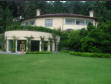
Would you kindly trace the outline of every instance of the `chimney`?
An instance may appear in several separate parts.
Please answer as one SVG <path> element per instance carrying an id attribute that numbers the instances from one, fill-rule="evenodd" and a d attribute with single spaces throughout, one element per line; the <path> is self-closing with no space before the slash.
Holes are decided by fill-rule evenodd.
<path id="1" fill-rule="evenodd" d="M 40 11 L 42 10 L 38 9 L 36 11 L 36 16 L 40 16 Z"/>
<path id="2" fill-rule="evenodd" d="M 92 17 L 94 17 L 94 11 L 92 10 L 89 11 L 89 16 Z"/>

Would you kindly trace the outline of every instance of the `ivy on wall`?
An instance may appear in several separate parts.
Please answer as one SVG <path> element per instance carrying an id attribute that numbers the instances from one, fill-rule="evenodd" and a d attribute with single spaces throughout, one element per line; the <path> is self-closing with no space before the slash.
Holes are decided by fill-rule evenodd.
<path id="1" fill-rule="evenodd" d="M 19 30 L 25 30 L 34 31 L 38 31 L 50 33 L 56 33 L 54 34 L 59 35 L 60 34 L 58 30 L 54 30 L 53 28 L 53 30 L 49 28 L 38 26 L 27 26 L 15 25 L 11 25 L 13 26 L 8 26 L 6 29 L 6 31 Z"/>

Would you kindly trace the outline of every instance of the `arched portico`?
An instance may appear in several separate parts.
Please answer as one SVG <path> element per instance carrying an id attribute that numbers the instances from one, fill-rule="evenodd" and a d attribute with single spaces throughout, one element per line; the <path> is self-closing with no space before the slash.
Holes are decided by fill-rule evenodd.
<path id="1" fill-rule="evenodd" d="M 27 38 L 33 37 L 30 39 L 31 43 L 30 42 L 31 50 L 32 51 L 42 51 L 42 47 L 43 41 L 44 43 L 44 47 L 43 45 L 44 51 L 55 51 L 55 46 L 53 41 L 52 40 L 52 45 L 51 47 L 49 38 L 53 39 L 52 34 L 50 33 L 35 31 L 8 31 L 6 32 L 5 33 L 5 37 L 8 37 L 6 39 L 7 43 L 6 41 L 6 47 L 7 45 L 6 50 L 7 52 L 11 52 L 13 48 L 14 44 L 14 38 L 15 40 L 15 52 L 21 52 L 21 47 L 24 47 L 24 51 L 27 51 L 29 47 L 28 46 L 28 41 L 29 41 Z M 56 38 L 58 43 L 60 39 L 58 35 Z M 44 41 L 43 40 L 42 42 L 41 37 L 44 38 Z"/>

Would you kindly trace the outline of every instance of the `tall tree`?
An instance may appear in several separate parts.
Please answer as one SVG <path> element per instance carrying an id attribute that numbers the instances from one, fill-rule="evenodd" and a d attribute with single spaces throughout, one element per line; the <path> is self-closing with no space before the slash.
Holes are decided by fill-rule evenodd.
<path id="1" fill-rule="evenodd" d="M 63 13 L 64 12 L 63 9 L 63 3 L 59 1 L 56 1 L 52 4 L 54 4 L 54 7 L 55 13 Z"/>
<path id="2" fill-rule="evenodd" d="M 1 6 L 0 9 L 0 33 L 3 33 L 4 29 L 3 28 L 3 10 Z"/>

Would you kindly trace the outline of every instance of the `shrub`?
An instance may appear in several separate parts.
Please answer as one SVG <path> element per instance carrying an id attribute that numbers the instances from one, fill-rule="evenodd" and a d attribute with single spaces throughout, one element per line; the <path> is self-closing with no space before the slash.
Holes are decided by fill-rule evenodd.
<path id="1" fill-rule="evenodd" d="M 26 54 L 51 54 L 53 52 L 44 51 L 38 52 L 40 51 L 27 51 Z"/>
<path id="2" fill-rule="evenodd" d="M 94 53 L 82 52 L 76 52 L 70 51 L 72 52 L 68 52 L 72 55 L 78 56 L 89 57 L 94 57 L 107 58 L 111 58 L 111 54 L 106 53 L 108 54 L 100 53 Z"/>
<path id="3" fill-rule="evenodd" d="M 4 51 L 6 51 L 6 48 L 3 47 L 1 50 Z"/>
<path id="4" fill-rule="evenodd" d="M 16 39 L 17 39 L 14 35 L 13 37 L 13 47 L 11 51 L 14 52 L 16 51 Z"/>
<path id="5" fill-rule="evenodd" d="M 29 26 L 15 25 L 10 25 L 12 26 L 8 26 L 6 30 L 8 31 L 15 30 L 26 30 L 35 31 L 39 31 L 44 32 L 53 33 L 53 32 L 58 35 L 60 34 L 60 31 L 58 30 L 53 30 L 49 28 L 38 26 Z"/>

